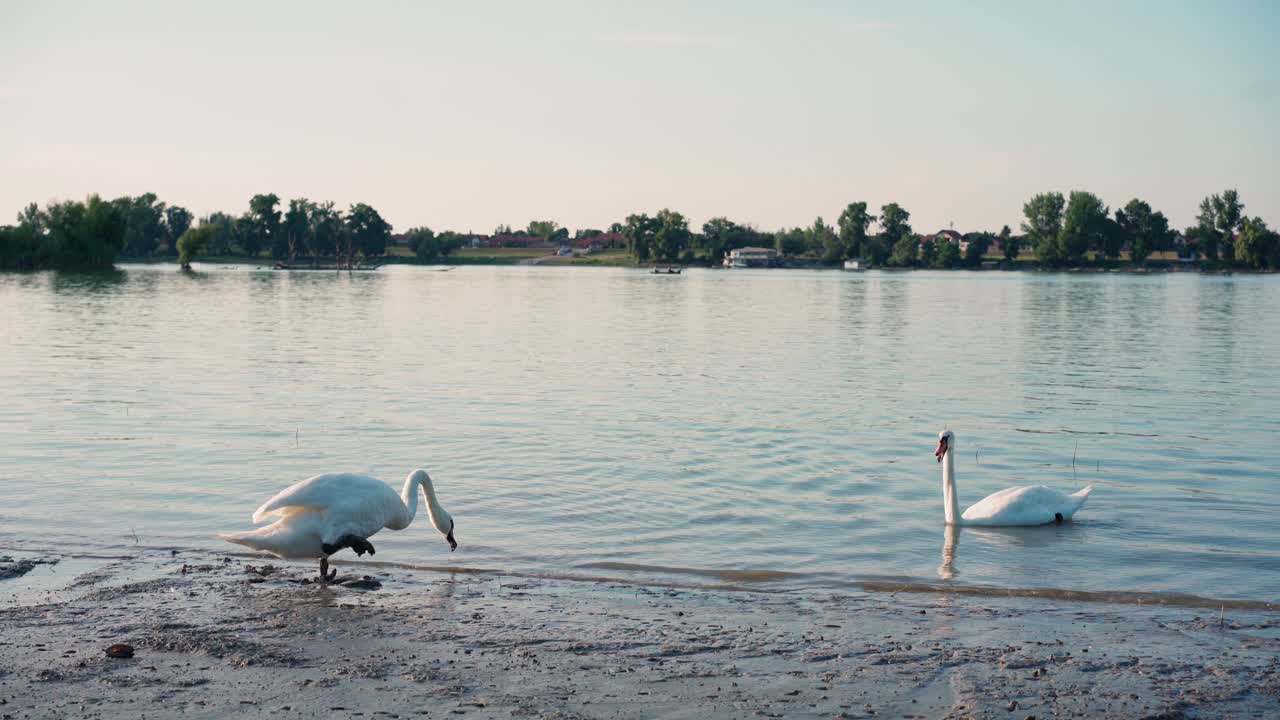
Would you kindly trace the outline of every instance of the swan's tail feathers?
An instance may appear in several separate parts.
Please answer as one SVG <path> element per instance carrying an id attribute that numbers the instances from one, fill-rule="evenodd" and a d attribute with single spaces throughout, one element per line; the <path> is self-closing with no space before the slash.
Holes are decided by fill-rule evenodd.
<path id="1" fill-rule="evenodd" d="M 1093 486 L 1090 485 L 1070 495 L 1071 498 L 1074 498 L 1074 506 L 1070 511 L 1068 517 L 1083 507 L 1089 495 L 1093 491 Z"/>
<path id="2" fill-rule="evenodd" d="M 216 536 L 220 539 L 232 543 L 248 547 L 255 550 L 273 552 L 275 544 L 271 540 L 270 534 L 264 533 L 259 530 L 236 533 L 218 533 Z"/>

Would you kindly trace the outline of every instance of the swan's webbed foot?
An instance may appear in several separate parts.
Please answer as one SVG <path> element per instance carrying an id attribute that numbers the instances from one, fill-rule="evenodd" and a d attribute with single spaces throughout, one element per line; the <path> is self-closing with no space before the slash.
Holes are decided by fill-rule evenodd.
<path id="1" fill-rule="evenodd" d="M 372 556 L 375 554 L 375 548 L 367 539 L 353 536 L 348 536 L 349 540 L 348 544 L 358 556 L 363 556 L 366 552 Z"/>
<path id="2" fill-rule="evenodd" d="M 326 543 L 322 543 L 322 550 L 328 555 L 335 553 L 344 548 L 351 548 L 358 556 L 362 556 L 366 553 L 372 555 L 376 552 L 374 546 L 365 538 L 352 535 L 344 535 L 332 544 Z"/>

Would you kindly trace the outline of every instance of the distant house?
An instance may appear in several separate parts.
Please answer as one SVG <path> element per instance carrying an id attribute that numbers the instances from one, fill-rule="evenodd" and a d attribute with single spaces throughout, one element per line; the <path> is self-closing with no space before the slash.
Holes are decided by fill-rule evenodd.
<path id="1" fill-rule="evenodd" d="M 930 235 L 924 235 L 920 237 L 920 244 L 923 245 L 931 242 L 935 243 L 946 241 L 957 247 L 963 252 L 968 249 L 968 241 L 964 235 L 952 229 L 945 229 Z"/>
<path id="2" fill-rule="evenodd" d="M 778 251 L 772 248 L 744 247 L 730 250 L 724 259 L 723 266 L 729 268 L 772 267 L 779 263 Z"/>
<path id="3" fill-rule="evenodd" d="M 525 233 L 505 233 L 503 234 L 496 234 L 490 237 L 490 247 L 535 248 L 547 248 L 556 247 L 557 244 L 546 241 L 542 237 Z"/>
<path id="4" fill-rule="evenodd" d="M 595 235 L 575 240 L 577 247 L 594 251 L 614 247 L 621 247 L 625 245 L 625 237 L 620 232 L 605 232 Z"/>

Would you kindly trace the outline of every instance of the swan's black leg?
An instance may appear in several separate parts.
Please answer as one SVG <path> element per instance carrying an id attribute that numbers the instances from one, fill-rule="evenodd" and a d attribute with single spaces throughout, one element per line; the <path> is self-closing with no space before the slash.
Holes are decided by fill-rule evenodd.
<path id="1" fill-rule="evenodd" d="M 335 568 L 331 574 L 329 571 L 329 564 L 327 558 L 320 558 L 320 578 L 319 582 L 322 584 L 326 584 L 332 581 L 336 575 L 336 570 Z"/>

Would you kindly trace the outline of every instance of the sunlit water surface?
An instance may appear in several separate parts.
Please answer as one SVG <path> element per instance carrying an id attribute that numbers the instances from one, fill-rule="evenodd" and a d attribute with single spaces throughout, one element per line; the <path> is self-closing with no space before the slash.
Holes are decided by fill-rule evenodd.
<path id="1" fill-rule="evenodd" d="M 456 554 L 426 523 L 375 537 L 379 560 L 500 570 L 834 588 L 881 580 L 990 587 L 1181 593 L 1231 599 L 1280 601 L 1280 513 L 1275 466 L 1280 435 L 1280 278 L 1259 277 L 688 270 L 681 276 L 654 276 L 637 270 L 569 268 L 389 268 L 355 275 L 213 267 L 185 276 L 169 266 L 129 266 L 112 275 L 0 274 L 0 549 L 121 551 L 136 546 L 222 548 L 214 532 L 248 528 L 252 509 L 276 491 L 315 472 L 346 470 L 373 474 L 399 485 L 409 469 L 426 467 L 458 524 Z M 1097 489 L 1073 525 L 944 533 L 936 435 L 945 425 L 957 434 L 957 476 L 962 507 L 1006 486 L 1039 482 L 1070 491 L 1092 482 Z M 684 570 L 767 571 L 688 575 Z"/>

